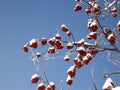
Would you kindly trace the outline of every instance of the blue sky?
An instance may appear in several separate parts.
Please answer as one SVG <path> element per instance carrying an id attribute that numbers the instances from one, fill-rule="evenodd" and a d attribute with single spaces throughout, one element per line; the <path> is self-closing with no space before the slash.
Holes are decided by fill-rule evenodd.
<path id="1" fill-rule="evenodd" d="M 41 0 L 0 0 L 0 43 L 1 41 L 0 48 L 0 62 L 1 60 L 0 67 L 0 88 L 3 90 L 35 90 L 35 86 L 30 83 L 31 76 L 35 73 L 36 73 L 34 66 L 31 61 L 28 54 L 23 53 L 22 48 L 23 44 L 34 38 L 40 38 L 44 37 L 49 38 L 55 35 L 62 24 L 66 24 L 70 29 L 73 33 L 76 40 L 79 40 L 84 37 L 88 34 L 86 25 L 88 18 L 88 17 L 81 12 L 75 13 L 73 9 L 76 3 L 74 0 L 55 0 L 51 1 Z M 97 55 L 97 57 L 87 66 L 86 66 L 79 70 L 77 70 L 77 75 L 75 79 L 74 78 L 74 83 L 70 88 L 70 90 L 74 89 L 78 90 L 82 89 L 83 90 L 87 90 L 92 87 L 92 84 L 93 78 L 91 74 L 91 66 L 95 65 L 94 66 L 96 77 L 96 83 L 99 90 L 101 89 L 104 82 L 103 78 L 102 77 L 102 73 L 106 71 L 110 72 L 112 71 L 116 71 L 120 70 L 120 68 L 119 67 L 112 64 L 106 59 L 101 57 L 106 53 L 101 53 Z M 50 81 L 54 81 L 58 86 L 58 84 L 59 79 L 65 81 L 63 82 L 64 90 L 68 89 L 67 88 L 64 84 L 67 76 L 66 72 L 68 68 L 72 65 L 72 62 L 68 63 L 64 62 L 62 58 L 60 59 L 55 60 L 51 60 L 48 62 L 47 73 L 48 77 Z M 119 85 L 120 81 L 118 80 L 120 77 L 117 75 L 112 77 L 117 85 Z M 118 16 L 114 21 L 111 21 L 111 26 L 109 23 L 108 25 L 113 28 L 113 24 L 117 22 L 119 18 Z"/>

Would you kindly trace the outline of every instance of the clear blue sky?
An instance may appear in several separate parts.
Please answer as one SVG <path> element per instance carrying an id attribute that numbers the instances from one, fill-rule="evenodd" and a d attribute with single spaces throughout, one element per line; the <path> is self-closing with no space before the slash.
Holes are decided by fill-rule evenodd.
<path id="1" fill-rule="evenodd" d="M 73 9 L 76 3 L 74 0 L 54 0 L 50 1 L 42 0 L 0 0 L 0 62 L 0 89 L 3 90 L 35 90 L 35 86 L 31 85 L 29 81 L 30 81 L 31 77 L 36 71 L 30 59 L 29 58 L 29 54 L 26 54 L 22 52 L 22 48 L 23 44 L 27 42 L 33 38 L 39 38 L 44 37 L 49 38 L 53 36 L 57 33 L 57 29 L 59 29 L 61 24 L 66 24 L 71 30 L 75 36 L 75 39 L 78 40 L 86 36 L 88 32 L 87 31 L 86 25 L 88 18 L 84 14 L 80 12 L 78 13 L 74 13 Z M 99 90 L 101 89 L 104 82 L 103 78 L 102 77 L 102 73 L 105 71 L 111 72 L 112 71 L 116 71 L 120 70 L 120 68 L 112 64 L 106 59 L 102 58 L 103 54 L 98 54 L 96 58 L 89 65 L 82 68 L 81 70 L 77 70 L 77 75 L 75 79 L 74 78 L 74 83 L 70 88 L 70 90 L 87 90 L 92 87 L 92 84 L 93 78 L 91 74 L 91 66 L 93 66 L 94 64 L 96 79 L 96 83 Z M 64 80 L 63 85 L 65 82 L 65 80 L 67 76 L 66 72 L 68 68 L 73 64 L 71 63 L 73 62 L 69 63 L 64 62 L 62 58 L 60 59 L 54 60 L 50 60 L 48 64 L 47 74 L 49 79 L 49 80 L 55 82 L 58 86 L 58 81 L 60 80 Z M 111 78 L 114 78 L 114 82 L 118 85 L 120 85 L 120 81 L 119 80 L 120 76 L 116 75 L 115 77 L 115 75 Z M 113 24 L 120 18 L 116 18 L 115 22 L 111 21 L 111 26 L 113 29 Z M 68 86 L 64 86 L 64 90 L 66 90 Z"/>

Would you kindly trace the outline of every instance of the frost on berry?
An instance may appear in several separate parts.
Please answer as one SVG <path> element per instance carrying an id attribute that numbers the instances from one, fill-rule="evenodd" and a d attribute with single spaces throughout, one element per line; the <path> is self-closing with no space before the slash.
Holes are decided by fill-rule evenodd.
<path id="1" fill-rule="evenodd" d="M 101 14 L 100 6 L 99 5 L 95 3 L 93 7 L 93 13 L 96 14 Z"/>
<path id="2" fill-rule="evenodd" d="M 82 39 L 77 42 L 78 46 L 80 46 L 84 44 L 85 40 L 86 39 Z"/>
<path id="3" fill-rule="evenodd" d="M 85 9 L 85 13 L 88 15 L 92 14 L 90 13 L 92 12 L 90 7 L 88 7 Z"/>
<path id="4" fill-rule="evenodd" d="M 65 55 L 64 59 L 65 61 L 69 61 L 70 59 L 69 55 Z"/>
<path id="5" fill-rule="evenodd" d="M 116 42 L 116 38 L 114 34 L 112 33 L 107 37 L 109 38 L 107 38 L 109 43 L 111 44 L 115 44 Z"/>
<path id="6" fill-rule="evenodd" d="M 71 32 L 70 31 L 65 24 L 62 24 L 61 26 L 61 30 L 66 33 L 69 38 L 71 36 Z"/>
<path id="7" fill-rule="evenodd" d="M 74 64 L 77 69 L 80 69 L 83 65 L 83 64 L 82 60 L 77 57 L 75 58 L 74 59 Z"/>
<path id="8" fill-rule="evenodd" d="M 55 43 L 56 50 L 57 49 L 63 49 L 64 47 L 61 41 L 60 40 L 56 40 Z"/>
<path id="9" fill-rule="evenodd" d="M 114 83 L 111 78 L 107 78 L 102 88 L 102 90 L 113 90 L 111 89 L 115 87 Z"/>
<path id="10" fill-rule="evenodd" d="M 88 39 L 92 39 L 96 40 L 97 38 L 97 33 L 95 32 L 90 32 L 88 36 L 87 37 Z"/>
<path id="11" fill-rule="evenodd" d="M 69 38 L 71 36 L 71 32 L 69 31 L 66 32 L 66 33 Z"/>
<path id="12" fill-rule="evenodd" d="M 118 11 L 117 7 L 113 7 L 111 10 L 111 12 L 118 12 Z"/>
<path id="13" fill-rule="evenodd" d="M 87 53 L 86 56 L 89 61 L 91 61 L 93 58 L 93 56 L 89 53 Z"/>
<path id="14" fill-rule="evenodd" d="M 63 24 L 61 26 L 61 30 L 64 32 L 70 31 L 69 30 L 65 24 Z"/>
<path id="15" fill-rule="evenodd" d="M 82 58 L 83 56 L 79 54 L 81 53 L 78 53 L 76 58 L 80 59 L 82 62 Z"/>
<path id="16" fill-rule="evenodd" d="M 81 4 L 76 4 L 74 8 L 75 13 L 76 12 L 81 10 L 83 8 L 79 5 Z"/>
<path id="17" fill-rule="evenodd" d="M 55 35 L 55 39 L 61 40 L 61 37 L 58 33 Z"/>
<path id="18" fill-rule="evenodd" d="M 27 53 L 29 49 L 28 48 L 28 44 L 25 44 L 22 49 L 23 51 Z"/>
<path id="19" fill-rule="evenodd" d="M 87 56 L 84 56 L 83 59 L 84 64 L 88 65 L 89 61 Z"/>
<path id="20" fill-rule="evenodd" d="M 55 86 L 54 82 L 49 82 L 48 87 L 47 85 L 47 90 L 55 90 Z"/>
<path id="21" fill-rule="evenodd" d="M 48 43 L 52 46 L 56 45 L 55 44 L 55 38 L 50 38 L 48 41 Z"/>
<path id="22" fill-rule="evenodd" d="M 84 56 L 86 55 L 86 51 L 84 47 L 80 46 L 81 47 L 77 47 L 76 51 L 81 55 Z"/>
<path id="23" fill-rule="evenodd" d="M 67 47 L 68 50 L 73 48 L 74 47 L 73 43 L 69 42 L 66 47 Z"/>
<path id="24" fill-rule="evenodd" d="M 87 53 L 88 53 L 92 55 L 96 55 L 99 51 L 97 49 L 93 48 L 89 48 L 87 51 Z"/>
<path id="25" fill-rule="evenodd" d="M 46 45 L 47 43 L 47 39 L 46 38 L 42 38 L 41 41 L 41 45 Z"/>
<path id="26" fill-rule="evenodd" d="M 76 74 L 76 69 L 74 65 L 72 66 L 67 70 L 67 74 L 71 77 L 74 77 Z"/>
<path id="27" fill-rule="evenodd" d="M 90 31 L 92 32 L 96 32 L 98 28 L 98 24 L 96 20 L 92 19 L 89 19 L 87 26 Z"/>
<path id="28" fill-rule="evenodd" d="M 73 80 L 69 75 L 66 80 L 66 84 L 68 85 L 72 85 L 73 81 Z"/>
<path id="29" fill-rule="evenodd" d="M 31 41 L 30 39 L 29 46 L 32 48 L 37 48 L 39 43 L 38 39 L 32 39 Z"/>
<path id="30" fill-rule="evenodd" d="M 50 46 L 48 49 L 48 53 L 50 54 L 54 54 L 55 52 L 55 47 L 54 46 Z"/>
<path id="31" fill-rule="evenodd" d="M 38 83 L 39 79 L 40 81 L 40 76 L 38 74 L 34 74 L 31 78 L 31 83 Z"/>
<path id="32" fill-rule="evenodd" d="M 41 82 L 37 87 L 36 90 L 45 90 L 45 86 L 44 83 Z"/>
<path id="33" fill-rule="evenodd" d="M 37 52 L 35 55 L 36 58 L 40 58 L 41 57 L 41 53 Z"/>
<path id="34" fill-rule="evenodd" d="M 88 65 L 88 64 L 92 59 L 92 55 L 89 53 L 87 53 L 86 56 L 83 57 L 83 60 L 84 64 Z"/>

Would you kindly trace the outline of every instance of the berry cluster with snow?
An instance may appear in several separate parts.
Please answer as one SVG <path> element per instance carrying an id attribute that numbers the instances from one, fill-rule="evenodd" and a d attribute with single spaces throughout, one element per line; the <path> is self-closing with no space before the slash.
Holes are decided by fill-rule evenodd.
<path id="1" fill-rule="evenodd" d="M 104 16 L 112 15 L 113 19 L 119 17 L 120 13 L 120 1 L 118 0 L 114 0 L 111 2 L 104 2 L 104 4 L 107 3 L 103 9 L 97 1 L 98 0 L 90 0 L 89 2 L 85 0 L 75 0 L 76 2 L 76 6 L 75 4 L 74 10 L 76 13 L 80 11 L 82 12 L 83 8 L 82 5 L 84 5 L 86 6 L 84 11 L 85 13 L 89 18 L 88 23 L 86 24 L 89 33 L 85 37 L 80 39 L 81 40 L 76 41 L 72 32 L 65 24 L 62 24 L 60 27 L 59 32 L 65 33 L 67 38 L 70 38 L 70 41 L 65 41 L 61 34 L 60 33 L 56 33 L 53 37 L 49 38 L 44 38 L 44 37 L 40 39 L 33 39 L 29 41 L 30 42 L 24 44 L 22 48 L 25 53 L 32 52 L 33 57 L 32 59 L 33 63 L 38 63 L 40 58 L 45 55 L 58 53 L 58 51 L 63 50 L 68 50 L 66 51 L 70 53 L 64 55 L 63 60 L 69 63 L 70 59 L 73 63 L 68 69 L 66 72 L 67 74 L 66 80 L 66 84 L 70 86 L 71 85 L 73 84 L 74 78 L 75 77 L 77 73 L 76 72 L 77 68 L 79 71 L 83 66 L 87 66 L 97 55 L 99 53 L 107 50 L 108 51 L 113 51 L 117 53 L 118 55 L 120 54 L 120 50 L 116 43 L 117 43 L 117 38 L 119 37 L 120 31 L 120 19 L 114 26 L 116 27 L 113 29 L 109 29 L 109 27 L 107 26 L 102 25 L 100 22 L 101 18 L 106 17 Z M 43 69 L 44 76 L 46 77 L 45 81 L 40 75 L 36 74 L 34 74 L 31 78 L 31 83 L 36 84 L 39 82 L 41 83 L 36 87 L 37 89 L 38 90 L 55 90 L 56 86 L 54 83 L 55 82 L 48 82 L 48 79 L 44 70 Z M 102 90 L 120 90 L 120 86 L 116 87 L 113 82 L 110 78 L 108 78 L 103 86 Z M 34 49 L 38 49 L 38 47 L 45 47 L 43 46 L 48 46 L 46 49 L 46 50 L 38 52 L 33 52 Z M 105 44 L 100 42 L 101 39 L 111 47 L 106 47 Z M 73 54 L 74 52 L 74 58 L 70 58 Z M 71 40 L 72 38 L 72 42 Z"/>

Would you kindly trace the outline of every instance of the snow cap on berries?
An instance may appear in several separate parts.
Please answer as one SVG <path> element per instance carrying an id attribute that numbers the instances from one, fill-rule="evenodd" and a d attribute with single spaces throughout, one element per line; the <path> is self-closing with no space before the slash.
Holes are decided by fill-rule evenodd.
<path id="1" fill-rule="evenodd" d="M 120 86 L 116 86 L 118 87 L 112 88 L 112 90 L 120 90 Z"/>
<path id="2" fill-rule="evenodd" d="M 107 79 L 104 84 L 102 90 L 108 90 L 108 88 L 112 90 L 112 88 L 116 87 L 115 86 L 114 83 L 111 78 L 107 78 Z"/>

